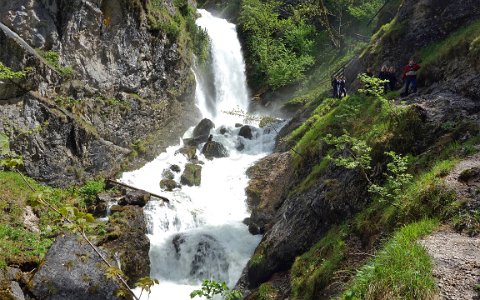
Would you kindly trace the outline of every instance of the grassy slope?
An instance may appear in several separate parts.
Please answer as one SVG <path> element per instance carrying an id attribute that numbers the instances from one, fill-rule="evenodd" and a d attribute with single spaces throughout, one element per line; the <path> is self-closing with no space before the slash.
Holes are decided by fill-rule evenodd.
<path id="1" fill-rule="evenodd" d="M 66 190 L 53 188 L 40 184 L 27 177 L 22 177 L 18 172 L 0 171 L 0 211 L 0 269 L 10 265 L 29 269 L 34 267 L 40 263 L 61 228 L 57 226 L 56 221 L 60 218 L 56 213 L 44 207 L 40 206 L 33 208 L 35 215 L 39 216 L 39 226 L 40 232 L 33 232 L 25 227 L 23 213 L 30 201 L 38 197 L 57 207 L 68 205 L 77 207 L 85 211 L 85 207 L 104 186 L 103 181 L 90 181 L 80 188 L 71 188 Z M 100 233 L 102 228 L 97 228 L 95 233 Z M 35 192 L 30 189 L 29 185 L 34 188 Z"/>
<path id="2" fill-rule="evenodd" d="M 328 234 L 308 251 L 297 258 L 291 270 L 292 299 L 314 299 L 315 293 L 327 286 L 336 271 L 349 272 L 355 275 L 341 298 L 346 299 L 429 299 L 435 294 L 436 289 L 431 272 L 431 261 L 427 254 L 415 241 L 420 237 L 433 231 L 438 221 L 453 223 L 460 214 L 462 204 L 444 185 L 442 179 L 455 165 L 459 159 L 474 152 L 474 145 L 480 143 L 480 137 L 475 137 L 463 144 L 456 141 L 445 144 L 438 143 L 430 154 L 410 153 L 409 149 L 415 141 L 415 134 L 411 128 L 420 128 L 412 123 L 419 122 L 411 107 L 403 105 L 391 107 L 377 99 L 356 95 L 340 100 L 325 98 L 314 89 L 309 92 L 315 96 L 294 99 L 290 102 L 300 102 L 313 111 L 309 119 L 283 140 L 295 150 L 295 166 L 301 175 L 294 193 L 306 190 L 323 174 L 330 162 L 324 158 L 320 159 L 311 154 L 325 153 L 322 139 L 328 132 L 339 136 L 345 129 L 353 136 L 367 141 L 377 154 L 393 149 L 404 154 L 410 154 L 412 158 L 411 172 L 416 179 L 408 186 L 390 203 L 377 198 L 372 201 L 371 205 L 350 220 L 346 220 L 343 226 L 332 228 Z M 478 52 L 480 43 L 478 38 L 480 23 L 476 22 L 458 31 L 442 42 L 428 46 L 420 51 L 425 72 L 433 65 L 452 56 L 459 48 L 468 50 L 461 52 L 468 55 Z M 349 259 L 349 240 L 358 236 L 366 245 L 374 245 L 375 258 L 365 261 L 364 266 L 357 271 L 340 262 Z M 453 132 L 471 125 L 459 121 L 443 129 Z M 399 29 L 399 24 L 382 27 L 382 31 L 394 35 Z M 388 112 L 393 109 L 398 117 L 393 124 Z M 379 237 L 387 237 L 378 249 Z"/>

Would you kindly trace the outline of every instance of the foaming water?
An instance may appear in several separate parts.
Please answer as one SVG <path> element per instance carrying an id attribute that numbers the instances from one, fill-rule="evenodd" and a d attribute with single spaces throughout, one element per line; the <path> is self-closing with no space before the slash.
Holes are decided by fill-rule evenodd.
<path id="1" fill-rule="evenodd" d="M 214 75 L 215 97 L 215 109 L 209 109 L 204 105 L 199 106 L 204 116 L 211 116 L 213 121 L 223 124 L 231 123 L 235 118 L 222 112 L 230 112 L 235 109 L 239 109 L 246 112 L 249 106 L 249 95 L 246 82 L 245 69 L 245 65 L 240 44 L 235 25 L 223 19 L 215 17 L 207 11 L 200 9 L 201 18 L 197 19 L 197 25 L 205 29 L 210 38 L 211 50 L 213 55 L 212 60 L 212 67 Z"/>
<path id="2" fill-rule="evenodd" d="M 170 204 L 159 201 L 150 201 L 145 208 L 150 243 L 151 276 L 158 279 L 161 283 L 153 288 L 150 299 L 185 300 L 190 299 L 189 294 L 201 285 L 202 279 L 212 279 L 225 282 L 233 288 L 262 236 L 252 236 L 242 222 L 248 215 L 245 191 L 248 181 L 245 172 L 249 166 L 272 151 L 275 143 L 275 130 L 252 127 L 253 140 L 249 140 L 238 135 L 240 128 L 235 127 L 235 123 L 241 123 L 243 119 L 222 112 L 238 108 L 246 111 L 248 107 L 248 94 L 245 82 L 245 68 L 241 51 L 234 25 L 222 19 L 216 18 L 204 10 L 199 10 L 202 16 L 197 23 L 206 29 L 211 39 L 216 94 L 213 110 L 206 105 L 206 98 L 201 85 L 197 83 L 196 94 L 197 105 L 205 117 L 210 117 L 215 123 L 216 127 L 209 133 L 213 135 L 213 140 L 222 144 L 228 149 L 230 157 L 207 160 L 200 152 L 202 145 L 197 148 L 198 159 L 203 162 L 201 174 L 201 186 L 182 186 L 170 192 L 161 190 L 159 183 L 162 178 L 162 172 L 176 164 L 182 171 L 174 174 L 174 180 L 179 183 L 181 174 L 188 162 L 185 156 L 176 152 L 184 146 L 181 140 L 178 145 L 170 147 L 154 160 L 138 170 L 124 174 L 121 181 L 156 194 L 162 195 L 170 199 Z M 192 132 L 191 128 L 183 137 L 189 137 Z M 283 124 L 277 124 L 278 129 Z"/>

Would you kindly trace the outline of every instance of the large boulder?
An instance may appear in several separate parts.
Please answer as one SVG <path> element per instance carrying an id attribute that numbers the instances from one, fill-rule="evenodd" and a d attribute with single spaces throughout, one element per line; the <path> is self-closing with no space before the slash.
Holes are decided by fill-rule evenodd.
<path id="1" fill-rule="evenodd" d="M 195 127 L 191 138 L 184 139 L 184 144 L 187 146 L 193 146 L 195 147 L 207 141 L 210 133 L 211 129 L 215 128 L 215 124 L 210 120 L 206 118 L 205 118 Z"/>
<path id="2" fill-rule="evenodd" d="M 49 250 L 42 265 L 39 268 L 31 280 L 30 291 L 37 299 L 54 300 L 108 300 L 119 299 L 113 295 L 121 286 L 115 281 L 107 278 L 105 274 L 105 264 L 99 256 L 81 237 L 74 235 L 59 235 Z M 105 251 L 100 250 L 104 257 L 109 257 Z"/>
<path id="3" fill-rule="evenodd" d="M 183 185 L 194 186 L 199 186 L 201 183 L 201 174 L 202 166 L 190 163 L 186 165 L 183 173 L 181 176 L 181 182 Z"/>
<path id="4" fill-rule="evenodd" d="M 207 137 L 204 139 L 207 139 L 209 135 L 211 129 L 215 128 L 215 124 L 210 120 L 206 118 L 202 120 L 201 120 L 199 124 L 194 128 L 193 135 L 192 133 L 193 138 L 203 137 L 203 136 Z"/>
<path id="5" fill-rule="evenodd" d="M 150 199 L 151 195 L 148 192 L 140 190 L 132 190 L 127 192 L 124 198 L 120 199 L 119 204 L 122 205 L 134 205 L 142 207 L 144 207 Z"/>
<path id="6" fill-rule="evenodd" d="M 229 153 L 227 149 L 221 143 L 214 141 L 209 141 L 203 146 L 202 150 L 202 154 L 208 159 L 218 158 L 227 157 L 229 156 Z"/>
<path id="7" fill-rule="evenodd" d="M 247 203 L 252 212 L 252 214 L 248 224 L 250 232 L 253 234 L 265 232 L 265 228 L 269 228 L 276 212 L 282 204 L 288 194 L 290 184 L 294 175 L 293 173 L 292 158 L 288 151 L 284 153 L 274 153 L 262 159 L 247 170 L 247 174 L 250 178 L 246 191 L 247 197 Z"/>
<path id="8" fill-rule="evenodd" d="M 147 231 L 147 227 L 143 209 L 137 206 L 132 206 L 124 206 L 122 211 L 117 211 L 112 214 L 107 225 L 107 236 L 102 242 L 102 246 L 107 249 L 112 253 L 115 253 L 121 262 L 122 270 L 127 277 L 129 285 L 132 286 L 142 277 L 149 276 L 150 270 L 149 254 L 150 244 L 148 237 L 146 235 Z"/>
<path id="9" fill-rule="evenodd" d="M 239 132 L 238 135 L 243 137 L 247 139 L 251 139 L 253 138 L 252 129 L 249 125 L 245 125 L 241 127 Z"/>

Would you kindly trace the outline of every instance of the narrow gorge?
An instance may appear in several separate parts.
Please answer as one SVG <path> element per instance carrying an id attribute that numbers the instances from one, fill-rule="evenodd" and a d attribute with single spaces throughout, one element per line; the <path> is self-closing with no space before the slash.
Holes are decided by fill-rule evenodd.
<path id="1" fill-rule="evenodd" d="M 480 4 L 478 0 L 351 0 L 347 1 L 203 0 L 0 0 L 0 300 L 211 299 L 279 300 L 362 299 L 476 299 L 480 298 Z"/>

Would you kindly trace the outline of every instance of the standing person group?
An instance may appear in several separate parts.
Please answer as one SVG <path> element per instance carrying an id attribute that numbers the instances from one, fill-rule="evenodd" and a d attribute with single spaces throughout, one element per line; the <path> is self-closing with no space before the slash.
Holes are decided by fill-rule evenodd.
<path id="1" fill-rule="evenodd" d="M 384 84 L 384 90 L 385 92 L 389 91 L 393 91 L 396 90 L 397 81 L 396 70 L 393 66 L 389 67 L 388 68 L 386 65 L 382 66 L 381 70 L 378 76 L 379 79 L 387 81 Z"/>
<path id="2" fill-rule="evenodd" d="M 339 75 L 341 76 L 334 76 L 332 80 L 332 85 L 333 97 L 336 98 L 342 98 L 347 96 L 346 85 L 346 79 L 344 75 Z"/>

